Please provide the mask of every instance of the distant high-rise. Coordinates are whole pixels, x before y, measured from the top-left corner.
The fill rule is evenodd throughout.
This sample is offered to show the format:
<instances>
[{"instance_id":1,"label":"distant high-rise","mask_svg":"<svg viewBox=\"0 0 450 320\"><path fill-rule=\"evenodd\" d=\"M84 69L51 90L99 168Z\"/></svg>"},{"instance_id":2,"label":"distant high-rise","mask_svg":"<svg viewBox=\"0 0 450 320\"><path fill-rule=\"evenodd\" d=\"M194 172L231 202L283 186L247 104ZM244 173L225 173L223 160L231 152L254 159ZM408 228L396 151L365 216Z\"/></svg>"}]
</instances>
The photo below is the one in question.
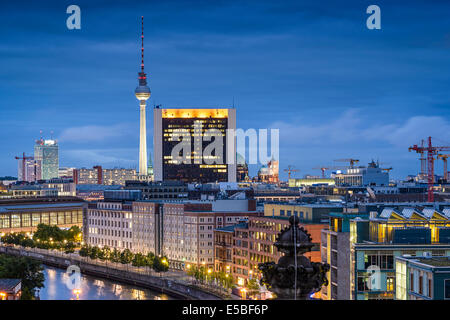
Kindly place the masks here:
<instances>
[{"instance_id":1,"label":"distant high-rise","mask_svg":"<svg viewBox=\"0 0 450 320\"><path fill-rule=\"evenodd\" d=\"M138 74L139 85L135 90L135 94L136 98L140 101L140 136L139 159L139 176L147 176L148 171L147 154L146 127L146 100L150 99L151 93L150 89L147 85L146 75L144 71L144 37L143 16L142 19L142 30L141 39L142 43L141 50L141 70Z\"/></svg>"},{"instance_id":2,"label":"distant high-rise","mask_svg":"<svg viewBox=\"0 0 450 320\"><path fill-rule=\"evenodd\" d=\"M21 159L18 163L18 180L21 181L34 182L41 179L41 162L40 160L36 160L32 157L30 157L25 159Z\"/></svg>"},{"instance_id":3,"label":"distant high-rise","mask_svg":"<svg viewBox=\"0 0 450 320\"><path fill-rule=\"evenodd\" d=\"M41 139L37 140L34 149L34 161L40 161L41 169L41 179L46 180L59 177L59 148L56 140L44 140L41 136Z\"/></svg>"},{"instance_id":4,"label":"distant high-rise","mask_svg":"<svg viewBox=\"0 0 450 320\"><path fill-rule=\"evenodd\" d=\"M231 164L227 164L227 152L231 152L236 155L236 147L235 143L227 148L227 129L236 129L236 109L232 108L190 109L165 109L158 107L154 109L154 181L175 180L186 182L206 183L211 182L236 182L236 163ZM172 150L179 142L171 139L173 133L178 130L187 130L191 135L191 141L192 151L190 156L191 160L190 164L180 163L174 163L174 159L172 159ZM211 142L211 137L205 137L205 131L209 129L219 130L223 137L222 160L222 164L217 161L213 163L205 163L205 156L203 153ZM195 133L198 129L198 125L202 126L201 133L202 141L200 144L196 143Z\"/></svg>"}]
</instances>

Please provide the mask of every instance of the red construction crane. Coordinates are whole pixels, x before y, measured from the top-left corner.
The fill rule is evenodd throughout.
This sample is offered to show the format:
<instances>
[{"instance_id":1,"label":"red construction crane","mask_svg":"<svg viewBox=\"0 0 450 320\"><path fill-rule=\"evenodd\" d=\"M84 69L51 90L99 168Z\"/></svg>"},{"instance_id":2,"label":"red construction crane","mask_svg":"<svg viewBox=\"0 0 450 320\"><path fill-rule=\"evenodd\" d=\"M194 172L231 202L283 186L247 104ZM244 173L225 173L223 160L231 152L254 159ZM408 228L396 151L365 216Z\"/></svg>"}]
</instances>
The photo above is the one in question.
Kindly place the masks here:
<instances>
[{"instance_id":1,"label":"red construction crane","mask_svg":"<svg viewBox=\"0 0 450 320\"><path fill-rule=\"evenodd\" d=\"M414 145L407 150L411 151L415 151L420 154L427 153L427 158L428 192L428 202L434 202L433 183L434 185L434 163L435 157L439 151L450 151L450 146L432 146L431 137L428 137L428 146L423 146L419 147L418 145Z\"/></svg>"},{"instance_id":2,"label":"red construction crane","mask_svg":"<svg viewBox=\"0 0 450 320\"><path fill-rule=\"evenodd\" d=\"M22 160L22 181L25 181L26 174L25 169L26 160L30 160L34 158L32 157L27 157L25 154L25 152L23 152L23 156L21 157L17 157L16 155L15 159L20 160Z\"/></svg>"},{"instance_id":3,"label":"red construction crane","mask_svg":"<svg viewBox=\"0 0 450 320\"><path fill-rule=\"evenodd\" d=\"M443 177L446 182L448 179L448 171L447 160L450 156L449 154L438 154L437 157L443 160L443 161L444 172Z\"/></svg>"},{"instance_id":4,"label":"red construction crane","mask_svg":"<svg viewBox=\"0 0 450 320\"><path fill-rule=\"evenodd\" d=\"M291 177L291 173L293 172L297 172L300 171L292 168L294 167L288 166L288 169L284 169L285 172L288 172L288 179L292 178Z\"/></svg>"}]
</instances>

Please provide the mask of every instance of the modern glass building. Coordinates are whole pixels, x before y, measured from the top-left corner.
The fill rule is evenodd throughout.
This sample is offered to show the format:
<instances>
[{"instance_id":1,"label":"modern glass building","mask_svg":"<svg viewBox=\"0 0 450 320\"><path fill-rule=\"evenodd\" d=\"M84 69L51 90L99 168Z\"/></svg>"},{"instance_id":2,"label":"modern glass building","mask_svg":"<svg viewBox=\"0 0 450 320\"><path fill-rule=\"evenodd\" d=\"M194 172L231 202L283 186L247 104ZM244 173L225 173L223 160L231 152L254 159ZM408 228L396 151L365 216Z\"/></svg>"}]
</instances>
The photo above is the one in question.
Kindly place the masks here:
<instances>
[{"instance_id":1,"label":"modern glass building","mask_svg":"<svg viewBox=\"0 0 450 320\"><path fill-rule=\"evenodd\" d=\"M36 141L36 144L34 148L34 159L41 162L41 179L46 180L59 177L59 147L56 140L46 140L42 139Z\"/></svg>"}]
</instances>

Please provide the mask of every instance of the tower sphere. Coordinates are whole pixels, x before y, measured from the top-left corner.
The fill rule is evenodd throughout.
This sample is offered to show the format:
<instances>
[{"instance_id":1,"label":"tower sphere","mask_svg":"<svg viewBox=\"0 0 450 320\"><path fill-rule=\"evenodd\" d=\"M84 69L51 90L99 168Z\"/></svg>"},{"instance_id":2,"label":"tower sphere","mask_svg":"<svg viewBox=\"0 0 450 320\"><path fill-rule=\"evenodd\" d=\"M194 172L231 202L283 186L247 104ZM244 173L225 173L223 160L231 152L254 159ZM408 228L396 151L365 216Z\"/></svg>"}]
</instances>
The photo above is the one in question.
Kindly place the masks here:
<instances>
[{"instance_id":1,"label":"tower sphere","mask_svg":"<svg viewBox=\"0 0 450 320\"><path fill-rule=\"evenodd\" d=\"M135 91L135 95L137 99L141 101L143 100L147 100L150 98L151 94L150 88L148 86L144 85L139 85L141 86L136 87Z\"/></svg>"}]
</instances>

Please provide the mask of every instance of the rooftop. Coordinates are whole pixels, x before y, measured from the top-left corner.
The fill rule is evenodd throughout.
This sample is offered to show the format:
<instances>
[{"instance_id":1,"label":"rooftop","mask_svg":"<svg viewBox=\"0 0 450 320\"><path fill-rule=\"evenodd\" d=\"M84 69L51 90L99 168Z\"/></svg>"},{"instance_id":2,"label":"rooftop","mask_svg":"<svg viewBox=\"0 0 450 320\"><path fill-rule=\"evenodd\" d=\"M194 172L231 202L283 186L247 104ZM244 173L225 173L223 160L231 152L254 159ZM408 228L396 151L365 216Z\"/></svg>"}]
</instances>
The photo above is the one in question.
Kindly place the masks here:
<instances>
[{"instance_id":1,"label":"rooftop","mask_svg":"<svg viewBox=\"0 0 450 320\"><path fill-rule=\"evenodd\" d=\"M17 285L21 283L21 279L16 279L2 278L4 279L0 279L0 291L12 291Z\"/></svg>"}]
</instances>

